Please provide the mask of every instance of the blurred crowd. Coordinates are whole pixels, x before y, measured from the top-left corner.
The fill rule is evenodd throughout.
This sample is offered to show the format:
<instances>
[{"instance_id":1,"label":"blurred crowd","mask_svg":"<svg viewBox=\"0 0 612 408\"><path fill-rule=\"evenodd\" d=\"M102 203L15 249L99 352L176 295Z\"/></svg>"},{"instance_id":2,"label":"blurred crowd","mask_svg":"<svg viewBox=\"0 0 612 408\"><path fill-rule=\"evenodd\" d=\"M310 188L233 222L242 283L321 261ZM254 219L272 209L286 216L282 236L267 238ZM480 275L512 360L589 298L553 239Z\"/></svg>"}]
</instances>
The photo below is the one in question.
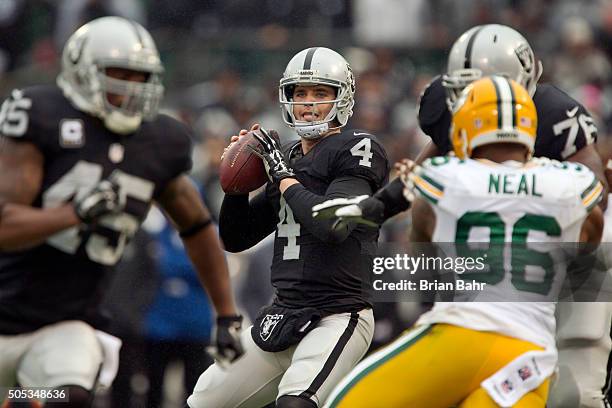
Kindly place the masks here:
<instances>
[{"instance_id":1,"label":"blurred crowd","mask_svg":"<svg viewBox=\"0 0 612 408\"><path fill-rule=\"evenodd\" d=\"M391 160L416 156L428 139L419 129L416 117L418 96L427 83L445 70L446 53L457 36L473 25L495 22L512 26L524 34L545 66L541 81L553 83L578 100L592 113L599 131L598 149L608 158L612 149L612 1L601 0L259 0L1 0L0 5L0 92L5 95L11 88L54 81L63 44L75 27L102 15L119 15L139 21L149 29L157 42L165 65L165 111L187 122L194 130L195 140L193 176L214 216L218 213L223 196L216 176L221 154L230 136L256 122L279 131L284 141L295 137L282 123L278 102L278 82L291 55L304 48L316 45L334 48L345 56L355 71L357 84L355 113L348 127L365 129L377 135L385 144ZM115 275L107 304L116 317L115 332L125 340L121 371L112 394L97 405L127 406L182 406L184 396L179 390L191 388L197 376L209 362L203 350L211 330L211 311L176 237L160 213L151 213L145 229L134 242L120 273ZM269 277L271 242L265 241L245 253L228 257L243 313L250 317L272 298ZM418 305L379 304L376 344L385 342L420 311ZM403 241L407 221L398 220L384 228L384 240ZM183 373L177 377L173 361L182 361ZM168 366L173 375L163 375Z\"/></svg>"}]
</instances>

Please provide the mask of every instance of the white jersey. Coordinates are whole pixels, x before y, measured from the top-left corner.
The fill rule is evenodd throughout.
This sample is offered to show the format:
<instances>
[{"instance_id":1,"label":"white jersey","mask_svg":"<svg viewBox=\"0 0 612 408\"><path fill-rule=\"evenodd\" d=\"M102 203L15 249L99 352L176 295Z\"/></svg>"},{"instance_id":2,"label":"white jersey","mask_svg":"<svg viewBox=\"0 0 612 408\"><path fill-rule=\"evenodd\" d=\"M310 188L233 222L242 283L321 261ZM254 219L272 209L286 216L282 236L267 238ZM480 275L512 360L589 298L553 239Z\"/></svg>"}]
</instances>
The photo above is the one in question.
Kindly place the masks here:
<instances>
[{"instance_id":1,"label":"white jersey","mask_svg":"<svg viewBox=\"0 0 612 408\"><path fill-rule=\"evenodd\" d=\"M579 241L581 227L590 210L600 201L603 189L595 175L585 166L575 163L553 161L546 159L535 159L527 163L510 161L500 164L485 160L461 160L450 157L438 157L427 160L415 174L415 191L431 204L437 218L433 237L433 242L453 242L457 243L488 242L492 243L487 254L495 253L490 248L498 248L499 259L488 259L489 269L480 274L481 281L487 282L486 289L479 293L475 302L436 303L432 309L421 317L416 324L446 323L481 331L491 331L532 342L545 347L554 347L555 319L554 315L555 303L550 301L565 277L563 262L555 262L554 255L541 243L575 243ZM512 246L503 243L525 244L521 253ZM464 279L471 279L466 275L457 275ZM519 262L525 267L516 267ZM489 299L502 300L494 302Z\"/></svg>"}]
</instances>

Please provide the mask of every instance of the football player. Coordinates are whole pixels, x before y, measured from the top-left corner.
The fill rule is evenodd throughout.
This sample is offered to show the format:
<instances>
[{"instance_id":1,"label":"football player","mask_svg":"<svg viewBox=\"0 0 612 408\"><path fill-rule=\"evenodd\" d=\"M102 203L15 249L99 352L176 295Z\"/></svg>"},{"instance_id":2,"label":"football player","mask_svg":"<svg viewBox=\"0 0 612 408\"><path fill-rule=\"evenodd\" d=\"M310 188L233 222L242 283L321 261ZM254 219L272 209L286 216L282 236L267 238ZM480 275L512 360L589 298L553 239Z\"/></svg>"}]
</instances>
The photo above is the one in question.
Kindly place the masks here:
<instances>
[{"instance_id":1,"label":"football player","mask_svg":"<svg viewBox=\"0 0 612 408\"><path fill-rule=\"evenodd\" d=\"M501 75L479 79L466 89L454 109L451 139L455 157L438 157L425 160L410 176L416 196L413 206L411 241L416 242L488 242L492 244L531 242L585 242L598 245L603 229L602 211L597 204L602 199L603 187L594 174L583 164L538 159L529 161L535 147L537 119L536 109L526 89ZM506 259L498 279L489 282L496 292L509 299L526 298L530 302L464 302L438 303L420 318L415 328L359 364L330 395L325 407L405 407L426 408L511 406L530 408L545 407L550 377L555 367L555 303L546 301L555 279L534 280L527 271L507 270L512 262ZM541 261L549 253L537 252L538 256L528 256L529 261ZM516 246L504 248L503 257L514 256ZM503 180L503 188L496 187L495 180ZM328 205L324 204L312 210L320 211Z\"/></svg>"},{"instance_id":2,"label":"football player","mask_svg":"<svg viewBox=\"0 0 612 408\"><path fill-rule=\"evenodd\" d=\"M371 194L386 182L389 170L386 153L375 136L366 131L345 129L354 105L355 82L350 66L341 55L328 48L314 47L299 52L290 60L280 81L279 97L285 122L301 138L281 148L274 131L267 132L255 124L252 129L260 140L261 147L257 152L264 160L269 179L264 191L249 200L248 195L225 195L220 216L220 233L228 251L239 252L251 247L271 233L275 233L274 252L271 269L275 297L272 305L262 309L254 325L241 333L246 355L225 368L216 363L202 374L188 403L191 408L259 407L275 401L279 408L311 408L320 406L337 382L353 368L366 352L373 336L374 320L366 289L379 231L377 227L347 225L335 229L333 221L314 221L311 214L312 206L334 197L346 197L356 194ZM233 143L248 132L244 130L232 138Z\"/></svg>"},{"instance_id":3,"label":"football player","mask_svg":"<svg viewBox=\"0 0 612 408\"><path fill-rule=\"evenodd\" d=\"M137 230L153 202L159 204L174 221L203 283L207 287L218 314L216 345L218 353L230 359L242 354L238 333L241 321L233 302L226 263L216 231L196 189L185 174L190 168L190 132L183 124L157 111L163 92L160 76L163 70L157 49L149 33L137 23L118 17L104 17L85 24L70 37L63 50L61 71L55 84L15 90L3 103L0 114L1 149L0 160L0 386L68 388L69 402L48 402L45 406L82 407L90 405L103 362L116 358L104 349L95 329L104 327L103 320L97 308L101 295L103 279L121 257L127 243Z\"/></svg>"},{"instance_id":4,"label":"football player","mask_svg":"<svg viewBox=\"0 0 612 408\"><path fill-rule=\"evenodd\" d=\"M550 84L537 84L542 72L542 65L535 58L532 48L523 36L512 28L496 24L472 27L459 37L449 52L447 73L434 79L425 89L420 99L418 116L420 127L432 140L417 157L417 164L432 156L445 155L453 150L448 136L452 117L450 109L462 89L471 82L485 75L500 74L515 80L527 89L535 104L539 120L533 156L560 160L569 160L585 164L597 175L607 191L607 184L600 158L594 146L597 136L596 128L590 115L582 105L564 92ZM565 328L560 334L560 357L562 369L559 382L560 386L552 391L553 408L574 407L577 399L582 401L580 407L597 408L603 405L601 389L605 381L605 359L599 358L610 352L609 328L612 317L612 307L603 303L566 303L559 304L558 310L560 315L559 327ZM354 210L354 215L379 223L408 208L409 204L402 195L402 184L398 178L372 197L358 203ZM580 319L582 315L601 316L593 319ZM600 204L605 209L607 193ZM584 353L588 353L590 357L584 359Z\"/></svg>"}]
</instances>

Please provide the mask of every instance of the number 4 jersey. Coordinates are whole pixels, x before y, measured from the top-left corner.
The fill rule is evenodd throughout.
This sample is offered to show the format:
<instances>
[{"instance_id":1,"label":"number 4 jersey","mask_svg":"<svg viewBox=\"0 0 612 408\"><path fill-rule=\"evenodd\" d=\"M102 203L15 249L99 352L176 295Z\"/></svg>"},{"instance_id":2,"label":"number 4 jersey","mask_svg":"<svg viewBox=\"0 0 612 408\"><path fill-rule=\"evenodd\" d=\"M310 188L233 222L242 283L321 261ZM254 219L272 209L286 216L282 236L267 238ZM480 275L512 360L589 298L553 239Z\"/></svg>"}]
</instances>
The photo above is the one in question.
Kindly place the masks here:
<instances>
[{"instance_id":1,"label":"number 4 jersey","mask_svg":"<svg viewBox=\"0 0 612 408\"><path fill-rule=\"evenodd\" d=\"M489 299L486 292L478 300L502 299L506 302L469 302L437 303L432 310L421 317L418 323L446 323L483 331L492 331L529 341L542 346L554 346L554 302L545 301L550 293L553 279L546 268L533 268L525 266L539 263L545 265L541 257L549 256L546 250L540 252L534 243L575 243L579 241L581 227L589 212L601 200L603 189L597 178L586 166L576 163L552 161L548 159L535 159L525 164L511 161L500 164L485 160L461 160L449 157L437 157L426 160L415 174L415 189L433 208L437 220L432 241L437 242L456 242L458 251L462 244L474 242L490 243L487 251L489 268L478 280L488 283ZM494 256L497 247L500 251ZM470 279L467 274L462 278Z\"/></svg>"},{"instance_id":2,"label":"number 4 jersey","mask_svg":"<svg viewBox=\"0 0 612 408\"><path fill-rule=\"evenodd\" d=\"M86 192L104 178L114 178L127 198L124 213L103 217L94 227L84 225L64 230L51 237L42 245L20 252L0 253L0 334L23 333L57 321L72 319L91 320L95 318L103 279L108 271L121 257L126 244L139 227L154 200L163 190L167 183L191 167L191 138L188 129L177 121L162 114L152 121L144 123L134 134L123 136L108 131L101 120L76 110L56 86L41 86L22 90L15 90L2 106L0 132L14 141L34 143L44 157L44 171L41 189L32 206L41 208L58 206Z\"/></svg>"},{"instance_id":3,"label":"number 4 jersey","mask_svg":"<svg viewBox=\"0 0 612 408\"><path fill-rule=\"evenodd\" d=\"M373 259L375 254L379 229L365 226L355 227L343 242L324 242L303 225L274 184L268 183L266 191L267 199L278 215L271 272L272 283L276 290L276 303L288 307L315 307L325 312L336 313L355 311L371 306L368 299ZM304 155L299 141L288 146L287 156L291 158L291 165L295 172L297 180L310 192L324 197L333 180L357 178L364 180L369 184L372 192L376 191L388 181L389 163L385 152L375 136L358 130L344 130L340 133L328 136L317 143L308 153Z\"/></svg>"}]
</instances>

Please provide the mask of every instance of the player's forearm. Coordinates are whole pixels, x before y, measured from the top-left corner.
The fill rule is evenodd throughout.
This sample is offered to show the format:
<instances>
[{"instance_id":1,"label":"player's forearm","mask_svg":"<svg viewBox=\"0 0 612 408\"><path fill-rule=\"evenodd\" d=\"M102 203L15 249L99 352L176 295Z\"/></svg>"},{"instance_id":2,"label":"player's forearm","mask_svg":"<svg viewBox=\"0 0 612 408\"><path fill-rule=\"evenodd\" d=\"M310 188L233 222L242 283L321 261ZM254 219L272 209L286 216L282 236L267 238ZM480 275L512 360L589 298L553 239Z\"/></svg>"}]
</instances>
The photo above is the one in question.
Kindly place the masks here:
<instances>
[{"instance_id":1,"label":"player's forearm","mask_svg":"<svg viewBox=\"0 0 612 408\"><path fill-rule=\"evenodd\" d=\"M404 185L400 178L398 177L384 187L378 190L373 196L382 202L384 206L383 219L386 220L410 208L410 202L406 200L403 194Z\"/></svg>"},{"instance_id":2,"label":"player's forearm","mask_svg":"<svg viewBox=\"0 0 612 408\"><path fill-rule=\"evenodd\" d=\"M415 160L415 164L420 164L426 160L426 159L440 155L439 149L433 141L429 141L429 143L424 147Z\"/></svg>"},{"instance_id":3,"label":"player's forearm","mask_svg":"<svg viewBox=\"0 0 612 408\"><path fill-rule=\"evenodd\" d=\"M73 209L72 205L68 204L59 207L42 209L32 207L18 204L7 203L2 208L0 215L0 249L6 251L23 250L41 244L50 236L65 229L78 225L80 222Z\"/></svg>"},{"instance_id":4,"label":"player's forearm","mask_svg":"<svg viewBox=\"0 0 612 408\"><path fill-rule=\"evenodd\" d=\"M273 231L275 227L275 217L274 212L269 205L265 205L263 194L249 201L248 195L225 195L219 217L219 230L225 249L230 252L240 252L252 247L259 242Z\"/></svg>"},{"instance_id":5,"label":"player's forearm","mask_svg":"<svg viewBox=\"0 0 612 408\"><path fill-rule=\"evenodd\" d=\"M316 194L306 189L303 185L299 183L291 185L284 191L283 195L289 206L292 210L298 222L311 233L324 242L333 243L338 243L344 241L355 227L355 224L346 224L341 228L334 228L336 219L322 220L315 220L312 216L312 207L330 199L337 198L361 195L368 195L373 192L367 181L355 177L347 178L334 180L330 185L324 196Z\"/></svg>"},{"instance_id":6,"label":"player's forearm","mask_svg":"<svg viewBox=\"0 0 612 408\"><path fill-rule=\"evenodd\" d=\"M212 224L204 228L194 235L183 239L184 245L189 256L198 274L200 281L206 290L215 308L217 315L222 316L233 315L237 314L233 298L229 274L226 261L214 227Z\"/></svg>"}]
</instances>

